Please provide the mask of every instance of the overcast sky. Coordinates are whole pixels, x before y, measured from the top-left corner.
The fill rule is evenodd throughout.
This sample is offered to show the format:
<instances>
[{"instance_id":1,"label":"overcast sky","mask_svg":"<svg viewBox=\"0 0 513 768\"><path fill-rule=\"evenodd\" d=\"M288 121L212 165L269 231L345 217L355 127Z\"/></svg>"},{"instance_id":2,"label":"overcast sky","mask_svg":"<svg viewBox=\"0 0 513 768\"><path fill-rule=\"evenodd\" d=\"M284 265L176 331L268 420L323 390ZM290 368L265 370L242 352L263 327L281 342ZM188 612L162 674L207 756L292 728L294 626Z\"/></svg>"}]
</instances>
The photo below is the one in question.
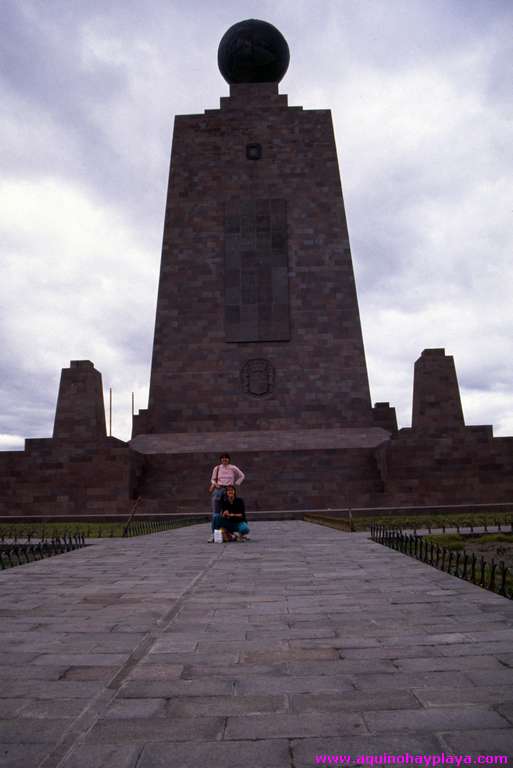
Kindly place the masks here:
<instances>
[{"instance_id":1,"label":"overcast sky","mask_svg":"<svg viewBox=\"0 0 513 768\"><path fill-rule=\"evenodd\" d=\"M456 360L466 424L494 424L495 435L513 435L513 263L512 134L513 1L503 0L280 0L271 2L179 0L0 0L0 309L1 380L0 449L22 448L24 437L51 437L60 372L73 359L91 359L102 373L105 391L114 390L113 435L130 438L131 391L135 392L136 408L146 408L173 115L216 108L228 89L217 68L217 44L228 27L245 18L262 18L279 27L290 45L291 63L280 88L294 106L332 109L356 278L373 403L386 400L396 407L400 426L410 426L414 361L425 347L444 347Z\"/></svg>"}]
</instances>

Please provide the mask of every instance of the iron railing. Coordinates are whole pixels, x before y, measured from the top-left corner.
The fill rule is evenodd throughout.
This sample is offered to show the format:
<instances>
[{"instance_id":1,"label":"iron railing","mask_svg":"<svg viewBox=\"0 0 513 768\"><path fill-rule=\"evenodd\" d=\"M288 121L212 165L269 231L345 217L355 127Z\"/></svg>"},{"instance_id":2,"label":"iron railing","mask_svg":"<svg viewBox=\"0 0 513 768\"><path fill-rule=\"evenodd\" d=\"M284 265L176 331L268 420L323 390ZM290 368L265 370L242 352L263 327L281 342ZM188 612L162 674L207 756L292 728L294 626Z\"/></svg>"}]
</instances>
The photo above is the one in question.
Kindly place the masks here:
<instances>
[{"instance_id":1,"label":"iron railing","mask_svg":"<svg viewBox=\"0 0 513 768\"><path fill-rule=\"evenodd\" d=\"M208 522L211 516L206 515L193 518L149 520L133 519L125 526L123 533L123 537L130 537L156 533L180 527Z\"/></svg>"},{"instance_id":2,"label":"iron railing","mask_svg":"<svg viewBox=\"0 0 513 768\"><path fill-rule=\"evenodd\" d=\"M411 521L404 524L404 527L412 528L414 535L417 535L417 528L426 529L430 535L433 529L437 531L441 530L444 535L448 531L455 531L459 534L466 531L473 534L476 528L481 529L483 533L488 533L490 527L494 533L496 532L509 532L513 533L513 517L500 519L495 518L489 519L484 518L480 521L454 522L446 518L436 522L421 522L417 525L411 524Z\"/></svg>"},{"instance_id":3,"label":"iron railing","mask_svg":"<svg viewBox=\"0 0 513 768\"><path fill-rule=\"evenodd\" d=\"M426 540L422 537L415 534L407 534L398 528L390 528L380 525L371 525L371 540L384 545L408 555L458 578L463 579L483 588L513 600L513 573L502 560L497 564L493 558L489 563L482 556L477 557L474 552L470 555L464 551L455 551Z\"/></svg>"},{"instance_id":4,"label":"iron railing","mask_svg":"<svg viewBox=\"0 0 513 768\"><path fill-rule=\"evenodd\" d=\"M8 568L33 562L74 550L79 549L86 546L85 537L79 533L72 536L65 534L60 538L54 538L50 540L41 541L34 543L4 542L0 544L0 570L4 570Z\"/></svg>"}]
</instances>

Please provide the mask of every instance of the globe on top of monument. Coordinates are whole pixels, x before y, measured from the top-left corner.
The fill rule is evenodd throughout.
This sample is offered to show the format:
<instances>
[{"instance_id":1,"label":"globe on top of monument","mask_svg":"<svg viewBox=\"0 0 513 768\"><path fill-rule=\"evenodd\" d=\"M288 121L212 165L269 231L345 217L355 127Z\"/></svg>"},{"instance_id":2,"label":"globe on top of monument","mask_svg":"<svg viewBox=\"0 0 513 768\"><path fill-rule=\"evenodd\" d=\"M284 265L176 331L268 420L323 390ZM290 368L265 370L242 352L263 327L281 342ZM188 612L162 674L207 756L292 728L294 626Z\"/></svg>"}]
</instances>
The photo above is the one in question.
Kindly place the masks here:
<instances>
[{"instance_id":1,"label":"globe on top of monument","mask_svg":"<svg viewBox=\"0 0 513 768\"><path fill-rule=\"evenodd\" d=\"M254 19L249 19L235 24L227 30L221 40L218 51L218 65L224 79L230 84L243 83L279 82L285 74L288 68L290 56L287 42L279 30L270 23Z\"/></svg>"}]
</instances>

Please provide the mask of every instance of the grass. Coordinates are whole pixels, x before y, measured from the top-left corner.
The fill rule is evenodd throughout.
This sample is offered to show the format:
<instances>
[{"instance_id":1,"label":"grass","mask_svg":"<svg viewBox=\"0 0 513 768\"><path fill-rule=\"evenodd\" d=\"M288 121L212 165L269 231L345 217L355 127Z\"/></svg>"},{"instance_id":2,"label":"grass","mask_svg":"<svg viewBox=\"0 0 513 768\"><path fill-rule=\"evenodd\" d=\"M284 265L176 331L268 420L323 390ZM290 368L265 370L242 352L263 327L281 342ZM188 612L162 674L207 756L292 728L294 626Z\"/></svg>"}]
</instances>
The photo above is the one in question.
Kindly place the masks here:
<instances>
[{"instance_id":1,"label":"grass","mask_svg":"<svg viewBox=\"0 0 513 768\"><path fill-rule=\"evenodd\" d=\"M11 538L26 539L29 535L33 540L43 539L61 538L64 534L73 536L80 533L87 538L99 538L122 537L126 523L91 522L64 521L57 523L8 523L0 524L0 538ZM206 522L202 519L185 519L169 521L168 528L176 528L201 522ZM142 521L136 521L132 524L136 526Z\"/></svg>"},{"instance_id":2,"label":"grass","mask_svg":"<svg viewBox=\"0 0 513 768\"><path fill-rule=\"evenodd\" d=\"M472 514L456 513L455 514L433 515L420 515L361 517L353 515L353 531L364 531L369 530L372 524L384 526L388 528L423 529L437 528L472 527L496 526L498 522L502 526L510 528L513 522L513 514L484 514L476 513ZM331 517L327 515L311 515L304 517L305 521L314 522L341 530L349 531L349 523L347 518Z\"/></svg>"},{"instance_id":3,"label":"grass","mask_svg":"<svg viewBox=\"0 0 513 768\"><path fill-rule=\"evenodd\" d=\"M466 538L459 534L439 534L435 535L431 535L423 536L424 540L448 549L454 551L463 551L466 539Z\"/></svg>"},{"instance_id":4,"label":"grass","mask_svg":"<svg viewBox=\"0 0 513 768\"><path fill-rule=\"evenodd\" d=\"M122 536L125 523L90 523L68 522L64 521L59 523L14 523L0 524L0 537L12 538L16 536L21 539L30 535L31 538L39 539L44 537L48 539L62 537L64 534L69 535L82 534L88 538Z\"/></svg>"},{"instance_id":5,"label":"grass","mask_svg":"<svg viewBox=\"0 0 513 768\"><path fill-rule=\"evenodd\" d=\"M513 533L509 534L504 533L483 534L476 540L480 543L495 542L508 542L513 543Z\"/></svg>"},{"instance_id":6,"label":"grass","mask_svg":"<svg viewBox=\"0 0 513 768\"><path fill-rule=\"evenodd\" d=\"M466 543L481 544L492 543L496 542L501 543L513 543L513 534L497 533L491 534L483 534L479 536L455 534L442 534L428 535L423 537L425 540L454 551L460 551L464 549Z\"/></svg>"},{"instance_id":7,"label":"grass","mask_svg":"<svg viewBox=\"0 0 513 768\"><path fill-rule=\"evenodd\" d=\"M348 532L351 528L347 519L339 518L332 518L319 515L304 515L304 521L318 524L344 531Z\"/></svg>"}]
</instances>

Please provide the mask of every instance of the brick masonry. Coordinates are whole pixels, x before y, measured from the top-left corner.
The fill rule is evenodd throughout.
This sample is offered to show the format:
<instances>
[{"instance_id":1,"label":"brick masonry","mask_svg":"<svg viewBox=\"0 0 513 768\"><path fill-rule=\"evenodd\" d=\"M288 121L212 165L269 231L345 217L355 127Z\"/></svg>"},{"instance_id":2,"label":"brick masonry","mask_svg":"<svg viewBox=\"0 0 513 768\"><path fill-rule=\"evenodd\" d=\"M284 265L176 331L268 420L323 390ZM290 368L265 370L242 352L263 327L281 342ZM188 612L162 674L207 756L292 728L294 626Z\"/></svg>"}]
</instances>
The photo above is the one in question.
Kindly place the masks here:
<instances>
[{"instance_id":1,"label":"brick masonry","mask_svg":"<svg viewBox=\"0 0 513 768\"><path fill-rule=\"evenodd\" d=\"M90 360L71 361L69 369L62 369L55 417L53 437L57 439L72 439L77 441L106 438L105 414L101 373L95 369L94 365Z\"/></svg>"},{"instance_id":2,"label":"brick masonry","mask_svg":"<svg viewBox=\"0 0 513 768\"><path fill-rule=\"evenodd\" d=\"M207 526L181 528L173 532L120 540L110 539L65 555L2 573L2 631L0 635L0 700L3 767L122 768L312 768L319 753L376 754L462 754L513 755L513 602L370 541L365 534L348 534L299 522L251 522L251 543L220 546L207 544Z\"/></svg>"},{"instance_id":3,"label":"brick masonry","mask_svg":"<svg viewBox=\"0 0 513 768\"><path fill-rule=\"evenodd\" d=\"M287 96L279 95L277 83L232 85L230 97L221 100L221 109L175 119L154 342L148 412L135 419L134 433L322 428L371 426L373 422L358 306L330 111L287 107ZM247 146L261 145L261 159L248 158ZM248 364L253 364L255 385L244 383Z\"/></svg>"},{"instance_id":4,"label":"brick masonry","mask_svg":"<svg viewBox=\"0 0 513 768\"><path fill-rule=\"evenodd\" d=\"M373 448L357 444L340 447L308 447L307 441L302 449L281 447L279 439L274 447L263 450L250 450L246 447L231 453L233 462L245 473L247 478L238 490L250 510L296 510L345 506L374 506L378 503L383 486ZM166 511L189 512L209 509L209 496L207 490L213 467L219 463L218 451L198 449L194 452L176 451L144 453L145 462L140 492L144 499L152 502L146 506L148 511ZM229 437L226 432L220 439ZM231 444L226 438L224 443Z\"/></svg>"},{"instance_id":5,"label":"brick masonry","mask_svg":"<svg viewBox=\"0 0 513 768\"><path fill-rule=\"evenodd\" d=\"M135 459L127 444L115 438L105 438L101 441L84 441L49 439L26 440L25 451L0 452L0 516L28 516L107 515L111 514L127 516L129 512L132 480L135 470L131 467Z\"/></svg>"},{"instance_id":6,"label":"brick masonry","mask_svg":"<svg viewBox=\"0 0 513 768\"><path fill-rule=\"evenodd\" d=\"M513 438L494 438L492 426L465 426L456 372L453 358L445 354L445 349L426 349L415 363L412 423L412 429L402 429L392 435L390 440L377 448L376 454L384 489L384 502L388 505L415 505L509 502L513 500Z\"/></svg>"},{"instance_id":7,"label":"brick masonry","mask_svg":"<svg viewBox=\"0 0 513 768\"><path fill-rule=\"evenodd\" d=\"M25 440L25 451L0 452L0 516L51 516L128 514L142 460L141 456L131 451L127 443L106 435L105 419L101 375L90 361L72 361L69 368L62 370L57 405L53 438Z\"/></svg>"},{"instance_id":8,"label":"brick masonry","mask_svg":"<svg viewBox=\"0 0 513 768\"><path fill-rule=\"evenodd\" d=\"M415 363L414 370L414 376L412 428L430 434L441 433L464 427L464 420L459 389L453 357L446 355L444 349L426 349Z\"/></svg>"},{"instance_id":9,"label":"brick masonry","mask_svg":"<svg viewBox=\"0 0 513 768\"><path fill-rule=\"evenodd\" d=\"M170 512L207 510L209 473L223 450L248 474L242 492L250 509L295 509L511 502L513 498L513 438L493 438L492 427L465 427L454 361L443 349L425 349L415 365L412 428L398 430L395 409L386 402L371 404L353 271L330 111L290 107L275 83L232 85L219 110L176 117L166 211L148 408L135 416L131 444L106 436L101 376L91 361L73 361L61 375L53 439L27 440L24 452L0 452L0 515L128 514L134 498L142 495L151 511Z\"/></svg>"}]
</instances>

